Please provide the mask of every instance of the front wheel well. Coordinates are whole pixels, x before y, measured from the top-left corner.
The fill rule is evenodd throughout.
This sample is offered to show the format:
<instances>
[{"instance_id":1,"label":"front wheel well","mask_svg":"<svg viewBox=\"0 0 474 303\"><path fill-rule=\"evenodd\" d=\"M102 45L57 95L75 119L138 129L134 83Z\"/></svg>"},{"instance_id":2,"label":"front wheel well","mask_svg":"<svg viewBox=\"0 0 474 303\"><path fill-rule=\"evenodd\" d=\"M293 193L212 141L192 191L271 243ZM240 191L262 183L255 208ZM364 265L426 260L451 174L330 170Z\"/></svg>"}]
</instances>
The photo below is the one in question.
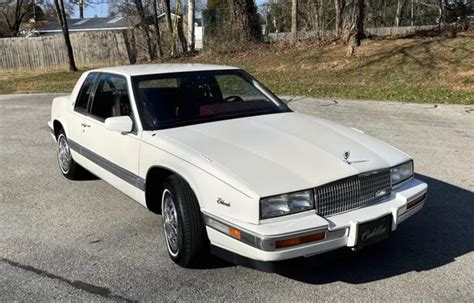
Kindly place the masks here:
<instances>
[{"instance_id":1,"label":"front wheel well","mask_svg":"<svg viewBox=\"0 0 474 303\"><path fill-rule=\"evenodd\" d=\"M163 185L165 181L169 176L174 175L178 175L173 171L163 167L152 167L148 172L146 177L145 188L145 199L147 208L154 213L161 214L161 194L163 190Z\"/></svg>"}]
</instances>

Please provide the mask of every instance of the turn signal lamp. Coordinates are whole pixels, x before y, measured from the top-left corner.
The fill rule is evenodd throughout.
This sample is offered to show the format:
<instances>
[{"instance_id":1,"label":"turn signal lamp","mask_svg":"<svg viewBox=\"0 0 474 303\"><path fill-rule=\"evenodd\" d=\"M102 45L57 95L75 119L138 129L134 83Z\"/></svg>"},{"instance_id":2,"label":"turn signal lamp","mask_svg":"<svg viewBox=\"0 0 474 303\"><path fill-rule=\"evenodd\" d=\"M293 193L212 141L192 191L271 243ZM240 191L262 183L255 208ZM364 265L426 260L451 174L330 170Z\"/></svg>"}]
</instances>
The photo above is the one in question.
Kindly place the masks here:
<instances>
[{"instance_id":1,"label":"turn signal lamp","mask_svg":"<svg viewBox=\"0 0 474 303\"><path fill-rule=\"evenodd\" d=\"M240 239L241 239L241 235L240 231L232 227L229 227L228 232L228 234L235 238Z\"/></svg>"},{"instance_id":2,"label":"turn signal lamp","mask_svg":"<svg viewBox=\"0 0 474 303\"><path fill-rule=\"evenodd\" d=\"M281 248L299 245L302 244L319 241L325 239L326 233L327 232L319 232L317 233L311 234L303 236L297 237L281 240L276 241L275 244L275 248Z\"/></svg>"}]
</instances>

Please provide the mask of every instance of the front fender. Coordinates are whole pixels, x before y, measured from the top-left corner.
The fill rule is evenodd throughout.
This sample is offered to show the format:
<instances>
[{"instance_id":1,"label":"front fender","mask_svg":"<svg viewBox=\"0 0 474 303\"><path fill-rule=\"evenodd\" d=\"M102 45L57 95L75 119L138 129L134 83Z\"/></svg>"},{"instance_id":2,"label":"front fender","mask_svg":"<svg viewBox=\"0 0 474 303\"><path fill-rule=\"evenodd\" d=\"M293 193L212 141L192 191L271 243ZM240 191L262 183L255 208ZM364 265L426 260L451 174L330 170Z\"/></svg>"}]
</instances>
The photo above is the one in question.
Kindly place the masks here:
<instances>
[{"instance_id":1,"label":"front fender","mask_svg":"<svg viewBox=\"0 0 474 303\"><path fill-rule=\"evenodd\" d=\"M247 194L239 190L232 185L227 183L211 174L193 163L180 158L172 154L147 143L143 143L140 155L140 172L144 172L141 177L146 178L148 171L154 167L160 167L174 172L179 175L190 185L196 196L200 206L201 210L219 216L223 216L237 220L250 223L258 224L259 220L259 197L254 195Z\"/></svg>"}]
</instances>

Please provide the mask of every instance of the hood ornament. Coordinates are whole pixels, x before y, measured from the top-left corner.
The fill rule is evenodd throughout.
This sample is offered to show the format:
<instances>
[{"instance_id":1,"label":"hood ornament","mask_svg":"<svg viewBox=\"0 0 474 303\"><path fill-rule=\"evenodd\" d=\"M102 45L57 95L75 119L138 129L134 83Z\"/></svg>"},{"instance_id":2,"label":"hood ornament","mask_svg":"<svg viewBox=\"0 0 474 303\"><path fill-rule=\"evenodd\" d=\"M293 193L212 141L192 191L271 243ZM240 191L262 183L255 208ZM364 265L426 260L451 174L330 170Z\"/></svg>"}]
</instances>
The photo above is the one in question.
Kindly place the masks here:
<instances>
[{"instance_id":1,"label":"hood ornament","mask_svg":"<svg viewBox=\"0 0 474 303\"><path fill-rule=\"evenodd\" d=\"M350 157L350 151L348 150L346 151L344 151L343 156L343 162L349 165L352 163L348 160Z\"/></svg>"}]
</instances>

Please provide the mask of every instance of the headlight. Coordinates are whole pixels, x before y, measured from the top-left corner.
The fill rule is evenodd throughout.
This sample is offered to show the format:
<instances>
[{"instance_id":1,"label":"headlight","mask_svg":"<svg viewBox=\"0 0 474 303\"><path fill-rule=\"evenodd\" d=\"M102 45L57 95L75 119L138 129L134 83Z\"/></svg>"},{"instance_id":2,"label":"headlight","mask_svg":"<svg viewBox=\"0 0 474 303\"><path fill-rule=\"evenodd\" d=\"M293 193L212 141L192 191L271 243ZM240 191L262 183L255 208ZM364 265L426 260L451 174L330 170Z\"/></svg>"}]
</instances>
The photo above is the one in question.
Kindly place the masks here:
<instances>
[{"instance_id":1,"label":"headlight","mask_svg":"<svg viewBox=\"0 0 474 303\"><path fill-rule=\"evenodd\" d=\"M392 168L391 171L391 179L392 187L394 187L399 184L413 176L413 161L410 161Z\"/></svg>"},{"instance_id":2,"label":"headlight","mask_svg":"<svg viewBox=\"0 0 474 303\"><path fill-rule=\"evenodd\" d=\"M295 213L313 209L314 207L313 193L312 190L307 190L298 192L280 195L261 199L261 218L264 219Z\"/></svg>"}]
</instances>

